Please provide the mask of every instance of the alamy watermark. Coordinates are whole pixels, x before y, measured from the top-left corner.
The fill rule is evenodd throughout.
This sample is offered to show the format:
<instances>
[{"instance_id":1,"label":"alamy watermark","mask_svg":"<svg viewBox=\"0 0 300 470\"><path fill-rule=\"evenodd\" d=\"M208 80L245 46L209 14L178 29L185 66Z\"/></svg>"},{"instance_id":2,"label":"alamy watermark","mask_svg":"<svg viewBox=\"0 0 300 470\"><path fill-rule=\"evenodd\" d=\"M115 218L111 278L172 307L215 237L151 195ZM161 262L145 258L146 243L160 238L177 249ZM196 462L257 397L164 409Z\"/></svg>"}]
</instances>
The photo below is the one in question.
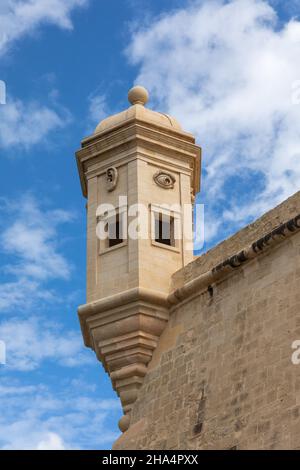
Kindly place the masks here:
<instances>
[{"instance_id":1,"label":"alamy watermark","mask_svg":"<svg viewBox=\"0 0 300 470\"><path fill-rule=\"evenodd\" d=\"M117 206L107 203L101 204L97 207L96 214L97 221L96 230L97 237L100 241L109 243L103 248L111 248L121 243L125 243L127 239L135 240L139 239L144 240L149 239L156 244L167 245L174 248L179 247L179 240L183 241L185 250L201 249L204 245L204 204L185 204L181 205L176 203L172 204L149 204L147 205L139 203L128 205L128 200L126 194L119 197Z\"/></svg>"},{"instance_id":2,"label":"alamy watermark","mask_svg":"<svg viewBox=\"0 0 300 470\"><path fill-rule=\"evenodd\" d=\"M300 363L300 340L296 340L292 342L291 348L295 350L292 355L291 358L292 363L295 365L299 365Z\"/></svg>"},{"instance_id":3,"label":"alamy watermark","mask_svg":"<svg viewBox=\"0 0 300 470\"><path fill-rule=\"evenodd\" d=\"M2 80L0 80L0 105L5 105L6 103L6 85L4 81Z\"/></svg>"}]
</instances>

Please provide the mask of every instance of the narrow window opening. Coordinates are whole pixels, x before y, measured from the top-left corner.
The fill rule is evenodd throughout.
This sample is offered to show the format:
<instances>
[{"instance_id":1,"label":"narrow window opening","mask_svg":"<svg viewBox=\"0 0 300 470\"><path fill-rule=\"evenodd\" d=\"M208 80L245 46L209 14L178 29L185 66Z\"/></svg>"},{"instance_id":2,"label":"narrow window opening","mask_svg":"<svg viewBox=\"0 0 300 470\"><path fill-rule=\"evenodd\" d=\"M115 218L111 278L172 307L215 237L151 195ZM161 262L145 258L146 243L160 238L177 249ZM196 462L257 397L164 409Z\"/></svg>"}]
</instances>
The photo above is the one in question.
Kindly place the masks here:
<instances>
[{"instance_id":1,"label":"narrow window opening","mask_svg":"<svg viewBox=\"0 0 300 470\"><path fill-rule=\"evenodd\" d=\"M160 213L156 213L155 216L155 241L158 243L170 246L175 246L174 227L174 217Z\"/></svg>"},{"instance_id":2,"label":"narrow window opening","mask_svg":"<svg viewBox=\"0 0 300 470\"><path fill-rule=\"evenodd\" d=\"M111 220L108 221L108 247L112 247L117 245L123 242L122 233L122 221L119 214L117 214L115 218L114 216Z\"/></svg>"}]
</instances>

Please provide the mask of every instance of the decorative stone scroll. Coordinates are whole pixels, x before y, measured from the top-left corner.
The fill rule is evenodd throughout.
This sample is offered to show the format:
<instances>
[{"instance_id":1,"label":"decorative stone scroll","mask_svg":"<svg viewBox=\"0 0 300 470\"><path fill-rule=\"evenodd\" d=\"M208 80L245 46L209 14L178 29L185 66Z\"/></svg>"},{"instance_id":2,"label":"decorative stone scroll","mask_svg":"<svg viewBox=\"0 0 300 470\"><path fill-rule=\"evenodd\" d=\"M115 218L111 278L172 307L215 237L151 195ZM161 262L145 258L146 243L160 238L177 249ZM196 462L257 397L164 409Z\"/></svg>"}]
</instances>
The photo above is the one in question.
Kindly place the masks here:
<instances>
[{"instance_id":1,"label":"decorative stone scroll","mask_svg":"<svg viewBox=\"0 0 300 470\"><path fill-rule=\"evenodd\" d=\"M106 187L108 192L109 192L113 191L116 187L118 182L118 171L115 167L111 167L106 170Z\"/></svg>"},{"instance_id":2,"label":"decorative stone scroll","mask_svg":"<svg viewBox=\"0 0 300 470\"><path fill-rule=\"evenodd\" d=\"M158 170L153 176L153 178L156 184L161 187L165 189L173 189L176 181L176 178L171 174L163 170Z\"/></svg>"}]
</instances>

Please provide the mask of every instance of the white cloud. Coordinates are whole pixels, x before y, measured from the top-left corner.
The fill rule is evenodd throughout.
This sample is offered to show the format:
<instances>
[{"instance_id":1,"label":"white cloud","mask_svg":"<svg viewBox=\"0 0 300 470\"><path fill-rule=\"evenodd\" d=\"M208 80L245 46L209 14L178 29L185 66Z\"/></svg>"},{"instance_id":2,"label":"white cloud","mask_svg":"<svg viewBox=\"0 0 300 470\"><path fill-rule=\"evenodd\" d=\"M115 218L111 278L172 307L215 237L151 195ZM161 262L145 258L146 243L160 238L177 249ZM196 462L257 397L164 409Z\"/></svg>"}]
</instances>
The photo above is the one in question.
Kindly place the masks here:
<instances>
[{"instance_id":1,"label":"white cloud","mask_svg":"<svg viewBox=\"0 0 300 470\"><path fill-rule=\"evenodd\" d=\"M49 360L63 366L71 367L87 364L92 361L91 353L84 349L80 332L64 328L59 324L54 323L47 317L37 317L32 314L33 309L38 309L39 313L47 304L62 303L64 310L68 302L68 295L58 295L47 283L52 280L69 280L71 272L71 266L67 259L58 250L58 228L60 224L72 221L72 215L65 211L58 209L43 210L32 195L25 194L21 200L11 202L4 200L0 211L7 216L3 220L3 231L0 235L1 249L8 257L10 263L2 268L3 274L13 276L13 280L8 280L0 285L0 312L8 312L14 317L0 323L0 339L6 343L7 369L26 371L36 369L45 361Z\"/></svg>"},{"instance_id":2,"label":"white cloud","mask_svg":"<svg viewBox=\"0 0 300 470\"><path fill-rule=\"evenodd\" d=\"M89 119L96 125L103 119L108 116L109 113L107 109L106 96L102 94L98 95L94 95L90 96L88 100L89 102Z\"/></svg>"},{"instance_id":3,"label":"white cloud","mask_svg":"<svg viewBox=\"0 0 300 470\"><path fill-rule=\"evenodd\" d=\"M27 103L9 98L8 97L6 105L0 107L0 146L6 149L11 147L20 146L27 149L34 145L43 141L51 131L63 128L70 122L70 114L65 110L56 111L38 103L32 102Z\"/></svg>"},{"instance_id":4,"label":"white cloud","mask_svg":"<svg viewBox=\"0 0 300 470\"><path fill-rule=\"evenodd\" d=\"M71 116L67 110L58 106L52 107L30 100L26 102L12 97L8 94L6 98L6 105L0 106L0 147L8 150L17 146L22 149L27 149L36 144L43 142L51 131L63 128L70 122ZM0 57L7 53L15 42L25 35L33 33L45 24L52 24L68 30L72 29L71 13L78 7L82 7L88 4L90 0L1 0L0 11ZM9 92L9 86L6 91Z\"/></svg>"},{"instance_id":5,"label":"white cloud","mask_svg":"<svg viewBox=\"0 0 300 470\"><path fill-rule=\"evenodd\" d=\"M198 141L204 148L204 165L205 169L201 202L206 201L207 220L212 220L217 216L222 221L218 234L234 229L278 203L299 189L300 183L300 106L292 103L292 86L300 77L300 23L295 18L279 27L275 10L268 2L260 0L234 0L227 2L219 0L190 3L187 8L169 13L134 33L128 52L131 61L140 68L136 82L143 84L149 88L156 107L177 117L184 128L196 134Z\"/></svg>"},{"instance_id":6,"label":"white cloud","mask_svg":"<svg viewBox=\"0 0 300 470\"><path fill-rule=\"evenodd\" d=\"M88 0L1 0L0 13L0 55L6 52L9 46L15 41L19 39L26 34L31 34L43 24L53 24L65 29L72 29L71 13L77 7L82 7L88 4Z\"/></svg>"},{"instance_id":7,"label":"white cloud","mask_svg":"<svg viewBox=\"0 0 300 470\"><path fill-rule=\"evenodd\" d=\"M36 450L65 450L65 446L61 438L58 434L51 432L47 433L46 434L43 438L38 444L36 448Z\"/></svg>"},{"instance_id":8,"label":"white cloud","mask_svg":"<svg viewBox=\"0 0 300 470\"><path fill-rule=\"evenodd\" d=\"M1 233L2 250L18 259L20 261L9 267L10 271L32 279L37 279L42 280L54 278L68 279L70 275L70 266L64 256L57 251L57 227L58 225L72 220L72 215L66 211L58 210L42 210L33 196L26 195L16 203L12 205L9 209L13 214L13 222Z\"/></svg>"},{"instance_id":9,"label":"white cloud","mask_svg":"<svg viewBox=\"0 0 300 470\"><path fill-rule=\"evenodd\" d=\"M92 363L95 359L90 351L84 349L80 332L65 329L59 324L51 323L50 319L46 319L35 317L31 317L24 320L14 318L4 321L0 325L0 339L6 343L6 366L7 370L31 371L41 366L42 362L49 360L58 365L69 367L83 366Z\"/></svg>"},{"instance_id":10,"label":"white cloud","mask_svg":"<svg viewBox=\"0 0 300 470\"><path fill-rule=\"evenodd\" d=\"M70 382L65 382L61 387L57 383L54 390L43 384L25 386L16 380L3 379L0 388L1 411L0 420L0 448L5 450L10 449L35 449L62 449L99 448L110 445L112 441L120 434L116 431L109 431L108 427L111 419L116 422L121 413L119 399L109 399L99 400L94 397L85 396L81 390L73 387Z\"/></svg>"},{"instance_id":11,"label":"white cloud","mask_svg":"<svg viewBox=\"0 0 300 470\"><path fill-rule=\"evenodd\" d=\"M6 282L2 282L0 285L0 311L8 311L19 308L22 308L23 311L29 308L38 301L39 302L51 302L55 301L55 294L49 290L42 288L41 287L40 283L29 279L25 277L22 277L14 281Z\"/></svg>"},{"instance_id":12,"label":"white cloud","mask_svg":"<svg viewBox=\"0 0 300 470\"><path fill-rule=\"evenodd\" d=\"M86 133L89 135L93 133L96 127L100 121L104 119L108 116L115 113L109 107L107 101L107 95L95 92L91 94L88 98L88 105L87 122Z\"/></svg>"},{"instance_id":13,"label":"white cloud","mask_svg":"<svg viewBox=\"0 0 300 470\"><path fill-rule=\"evenodd\" d=\"M20 307L24 310L32 306L37 302L50 301L55 300L55 294L44 284L50 280L60 279L65 280L70 278L72 266L60 251L58 244L58 227L62 224L71 221L73 216L69 212L56 209L43 210L32 195L25 194L21 200L10 202L4 200L0 210L2 214L2 233L0 233L1 251L8 256L9 263L2 267L2 273L10 275L14 278L2 283L0 287L0 311L6 311Z\"/></svg>"}]
</instances>

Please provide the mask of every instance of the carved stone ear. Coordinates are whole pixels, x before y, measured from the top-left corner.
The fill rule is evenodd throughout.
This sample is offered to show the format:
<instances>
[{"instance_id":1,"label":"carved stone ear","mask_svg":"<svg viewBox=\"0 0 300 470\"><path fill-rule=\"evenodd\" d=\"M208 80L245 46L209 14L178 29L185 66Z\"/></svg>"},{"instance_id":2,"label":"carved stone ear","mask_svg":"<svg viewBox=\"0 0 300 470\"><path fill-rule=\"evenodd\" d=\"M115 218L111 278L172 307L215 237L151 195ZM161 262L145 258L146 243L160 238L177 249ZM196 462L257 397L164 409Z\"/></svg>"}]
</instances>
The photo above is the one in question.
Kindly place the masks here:
<instances>
[{"instance_id":1,"label":"carved stone ear","mask_svg":"<svg viewBox=\"0 0 300 470\"><path fill-rule=\"evenodd\" d=\"M106 174L106 187L108 192L109 192L113 191L116 187L118 182L118 171L115 167L111 167L107 169Z\"/></svg>"},{"instance_id":2,"label":"carved stone ear","mask_svg":"<svg viewBox=\"0 0 300 470\"><path fill-rule=\"evenodd\" d=\"M158 170L153 176L153 178L156 184L161 187L165 189L173 189L174 187L174 183L176 182L176 178L171 174L163 170Z\"/></svg>"}]
</instances>

